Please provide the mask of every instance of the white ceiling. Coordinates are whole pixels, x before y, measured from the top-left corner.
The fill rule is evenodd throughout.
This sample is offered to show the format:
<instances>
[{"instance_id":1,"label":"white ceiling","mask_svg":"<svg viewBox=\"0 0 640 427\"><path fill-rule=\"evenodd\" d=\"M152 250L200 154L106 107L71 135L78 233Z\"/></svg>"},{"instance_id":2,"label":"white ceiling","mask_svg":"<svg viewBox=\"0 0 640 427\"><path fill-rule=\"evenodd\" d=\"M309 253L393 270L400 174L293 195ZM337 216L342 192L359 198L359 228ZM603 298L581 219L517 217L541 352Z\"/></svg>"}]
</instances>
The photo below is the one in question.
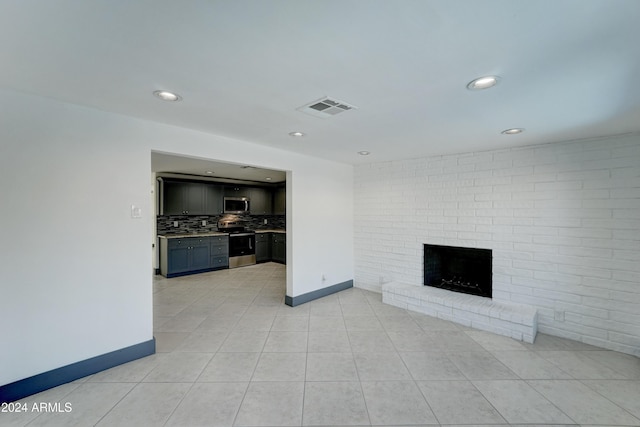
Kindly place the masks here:
<instances>
[{"instance_id":1,"label":"white ceiling","mask_svg":"<svg viewBox=\"0 0 640 427\"><path fill-rule=\"evenodd\" d=\"M552 142L640 131L640 1L636 0L333 0L311 1L279 0L91 0L0 0L0 86L127 115L208 132L352 164ZM327 95L359 108L324 120L295 109ZM502 81L492 89L472 92L465 88L470 79L489 74L499 75ZM160 89L175 91L184 98L180 103L161 102L151 94ZM510 127L526 127L524 134L508 136L499 133ZM305 131L306 137L290 138L291 131ZM372 152L368 157L356 154L362 149Z\"/></svg>"}]
</instances>

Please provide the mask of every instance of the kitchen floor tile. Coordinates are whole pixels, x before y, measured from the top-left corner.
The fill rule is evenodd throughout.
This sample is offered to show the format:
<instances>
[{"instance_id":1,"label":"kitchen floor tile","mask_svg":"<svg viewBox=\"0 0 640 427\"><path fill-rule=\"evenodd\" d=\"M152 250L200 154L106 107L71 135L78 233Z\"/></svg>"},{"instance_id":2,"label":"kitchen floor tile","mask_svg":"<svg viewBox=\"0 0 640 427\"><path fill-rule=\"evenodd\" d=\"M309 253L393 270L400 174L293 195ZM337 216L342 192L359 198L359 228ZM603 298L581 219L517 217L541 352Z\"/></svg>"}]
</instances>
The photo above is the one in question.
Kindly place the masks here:
<instances>
[{"instance_id":1,"label":"kitchen floor tile","mask_svg":"<svg viewBox=\"0 0 640 427\"><path fill-rule=\"evenodd\" d=\"M367 353L354 353L354 358L360 381L395 380L410 380L411 376L405 365L397 352L369 352Z\"/></svg>"},{"instance_id":2,"label":"kitchen floor tile","mask_svg":"<svg viewBox=\"0 0 640 427\"><path fill-rule=\"evenodd\" d=\"M430 351L434 349L434 342L420 329L416 330L402 331L388 331L387 333L397 351L405 352L412 351Z\"/></svg>"},{"instance_id":3,"label":"kitchen floor tile","mask_svg":"<svg viewBox=\"0 0 640 427\"><path fill-rule=\"evenodd\" d=\"M479 352L461 352L457 353L447 352L447 356L466 377L471 380L480 380L485 379L489 380L496 379L519 379L517 375L503 364L490 353L485 351Z\"/></svg>"},{"instance_id":4,"label":"kitchen floor tile","mask_svg":"<svg viewBox=\"0 0 640 427\"><path fill-rule=\"evenodd\" d=\"M358 375L353 356L351 353L307 353L306 381L358 381Z\"/></svg>"},{"instance_id":5,"label":"kitchen floor tile","mask_svg":"<svg viewBox=\"0 0 640 427\"><path fill-rule=\"evenodd\" d=\"M573 377L562 370L557 366L545 359L541 357L538 353L530 351L495 351L491 354L522 379L572 379Z\"/></svg>"},{"instance_id":6,"label":"kitchen floor tile","mask_svg":"<svg viewBox=\"0 0 640 427\"><path fill-rule=\"evenodd\" d=\"M418 381L417 383L440 424L506 424L506 421L475 387L470 381Z\"/></svg>"},{"instance_id":7,"label":"kitchen floor tile","mask_svg":"<svg viewBox=\"0 0 640 427\"><path fill-rule=\"evenodd\" d=\"M133 389L136 384L130 383L84 383L75 389L60 401L60 406L63 411L58 411L43 413L32 422L29 426L58 426L83 425L95 425L105 415L122 399ZM68 410L66 405L69 405Z\"/></svg>"},{"instance_id":8,"label":"kitchen floor tile","mask_svg":"<svg viewBox=\"0 0 640 427\"><path fill-rule=\"evenodd\" d=\"M401 352L400 355L414 380L465 380L466 378L453 362L449 359L445 353L439 352Z\"/></svg>"},{"instance_id":9,"label":"kitchen floor tile","mask_svg":"<svg viewBox=\"0 0 640 427\"><path fill-rule=\"evenodd\" d=\"M207 331L197 330L193 332L183 341L176 347L175 351L180 352L197 352L216 353L228 335L228 332L220 330Z\"/></svg>"},{"instance_id":10,"label":"kitchen floor tile","mask_svg":"<svg viewBox=\"0 0 640 427\"><path fill-rule=\"evenodd\" d=\"M305 381L306 362L307 353L271 353L263 352L259 359L253 375L250 381Z\"/></svg>"},{"instance_id":11,"label":"kitchen floor tile","mask_svg":"<svg viewBox=\"0 0 640 427\"><path fill-rule=\"evenodd\" d=\"M308 332L282 331L270 331L263 349L264 352L306 352L307 350Z\"/></svg>"},{"instance_id":12,"label":"kitchen floor tile","mask_svg":"<svg viewBox=\"0 0 640 427\"><path fill-rule=\"evenodd\" d=\"M426 335L434 342L434 350L438 350L452 352L474 352L486 351L482 346L472 339L463 330L457 329L459 330L449 330L425 331Z\"/></svg>"},{"instance_id":13,"label":"kitchen floor tile","mask_svg":"<svg viewBox=\"0 0 640 427\"><path fill-rule=\"evenodd\" d=\"M275 318L270 331L300 331L305 332L309 330L309 316L278 315Z\"/></svg>"},{"instance_id":14,"label":"kitchen floor tile","mask_svg":"<svg viewBox=\"0 0 640 427\"><path fill-rule=\"evenodd\" d=\"M573 351L543 351L537 353L542 357L554 364L564 371L571 375L574 379L626 379L625 375L622 374L587 356L591 352Z\"/></svg>"},{"instance_id":15,"label":"kitchen floor tile","mask_svg":"<svg viewBox=\"0 0 640 427\"><path fill-rule=\"evenodd\" d=\"M200 382L246 382L250 381L261 353L256 352L250 353L245 352L243 353L217 353L203 370L197 381Z\"/></svg>"},{"instance_id":16,"label":"kitchen floor tile","mask_svg":"<svg viewBox=\"0 0 640 427\"><path fill-rule=\"evenodd\" d=\"M439 424L434 415L414 381L392 381L372 382L362 381L362 388L368 412L372 425L392 425Z\"/></svg>"},{"instance_id":17,"label":"kitchen floor tile","mask_svg":"<svg viewBox=\"0 0 640 427\"><path fill-rule=\"evenodd\" d=\"M342 331L346 330L344 318L341 316L328 316L310 315L309 322L309 331Z\"/></svg>"},{"instance_id":18,"label":"kitchen floor tile","mask_svg":"<svg viewBox=\"0 0 640 427\"><path fill-rule=\"evenodd\" d=\"M570 418L535 390L522 380L502 380L498 381L472 381L475 386L509 423L518 424L569 424L573 422Z\"/></svg>"},{"instance_id":19,"label":"kitchen floor tile","mask_svg":"<svg viewBox=\"0 0 640 427\"><path fill-rule=\"evenodd\" d=\"M156 353L166 353L174 351L190 334L190 332L170 333L172 332L154 332L154 336L156 343Z\"/></svg>"},{"instance_id":20,"label":"kitchen floor tile","mask_svg":"<svg viewBox=\"0 0 640 427\"><path fill-rule=\"evenodd\" d=\"M136 386L105 415L96 425L101 427L112 426L122 426L153 427L164 424L191 387L191 384L179 383L141 383Z\"/></svg>"},{"instance_id":21,"label":"kitchen floor tile","mask_svg":"<svg viewBox=\"0 0 640 427\"><path fill-rule=\"evenodd\" d=\"M588 351L580 354L596 361L601 364L606 366L625 376L627 378L640 380L640 358L631 355L610 351Z\"/></svg>"},{"instance_id":22,"label":"kitchen floor tile","mask_svg":"<svg viewBox=\"0 0 640 427\"><path fill-rule=\"evenodd\" d=\"M232 425L249 383L196 383L189 391L168 420L166 426L182 427L197 426L225 427Z\"/></svg>"},{"instance_id":23,"label":"kitchen floor tile","mask_svg":"<svg viewBox=\"0 0 640 427\"><path fill-rule=\"evenodd\" d=\"M522 345L521 342L506 336L497 335L489 332L472 330L474 331L466 331L465 334L479 344L486 350L491 352L498 351L525 351L528 349Z\"/></svg>"},{"instance_id":24,"label":"kitchen floor tile","mask_svg":"<svg viewBox=\"0 0 640 427\"><path fill-rule=\"evenodd\" d=\"M237 415L234 426L300 426L302 422L303 408L304 382L251 382L248 388Z\"/></svg>"},{"instance_id":25,"label":"kitchen floor tile","mask_svg":"<svg viewBox=\"0 0 640 427\"><path fill-rule=\"evenodd\" d=\"M360 383L356 382L306 382L305 386L304 399L303 426L311 426L370 425L369 418Z\"/></svg>"},{"instance_id":26,"label":"kitchen floor tile","mask_svg":"<svg viewBox=\"0 0 640 427\"><path fill-rule=\"evenodd\" d=\"M636 426L640 425L640 418L635 417L620 407L587 386L576 380L533 380L528 382L530 385L578 424L613 425Z\"/></svg>"},{"instance_id":27,"label":"kitchen floor tile","mask_svg":"<svg viewBox=\"0 0 640 427\"><path fill-rule=\"evenodd\" d=\"M584 380L581 382L590 388L629 412L636 417L640 419L640 380Z\"/></svg>"},{"instance_id":28,"label":"kitchen floor tile","mask_svg":"<svg viewBox=\"0 0 640 427\"><path fill-rule=\"evenodd\" d=\"M373 330L382 331L383 329L382 325L379 321L376 316L354 316L350 317L345 317L344 320L345 326L348 331L368 331Z\"/></svg>"},{"instance_id":29,"label":"kitchen floor tile","mask_svg":"<svg viewBox=\"0 0 640 427\"><path fill-rule=\"evenodd\" d=\"M161 382L165 383L170 382L194 382L214 355L211 353L188 353L174 352L162 355L157 360L157 364L143 380L145 382Z\"/></svg>"},{"instance_id":30,"label":"kitchen floor tile","mask_svg":"<svg viewBox=\"0 0 640 427\"><path fill-rule=\"evenodd\" d=\"M351 352L351 348L346 331L310 331L308 337L308 352Z\"/></svg>"},{"instance_id":31,"label":"kitchen floor tile","mask_svg":"<svg viewBox=\"0 0 640 427\"><path fill-rule=\"evenodd\" d=\"M393 345L386 332L382 331L349 331L348 334L351 347L354 352L386 352L395 351L395 347Z\"/></svg>"},{"instance_id":32,"label":"kitchen floor tile","mask_svg":"<svg viewBox=\"0 0 640 427\"><path fill-rule=\"evenodd\" d=\"M262 351L268 335L268 331L234 331L229 334L219 350L219 352L258 352Z\"/></svg>"}]
</instances>

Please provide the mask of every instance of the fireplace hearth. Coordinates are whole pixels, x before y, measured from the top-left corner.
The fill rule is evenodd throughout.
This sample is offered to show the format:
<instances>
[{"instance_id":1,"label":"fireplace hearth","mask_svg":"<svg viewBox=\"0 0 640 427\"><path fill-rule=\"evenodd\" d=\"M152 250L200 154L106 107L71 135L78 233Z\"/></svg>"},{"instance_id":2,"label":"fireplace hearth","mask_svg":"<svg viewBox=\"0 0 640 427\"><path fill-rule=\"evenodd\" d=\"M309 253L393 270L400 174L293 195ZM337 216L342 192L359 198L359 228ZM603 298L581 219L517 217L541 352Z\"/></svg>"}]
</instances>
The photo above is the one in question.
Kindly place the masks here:
<instances>
[{"instance_id":1,"label":"fireplace hearth","mask_svg":"<svg viewBox=\"0 0 640 427\"><path fill-rule=\"evenodd\" d=\"M488 249L467 248L424 244L424 285L445 289L458 292L490 298L492 297L492 251Z\"/></svg>"}]
</instances>

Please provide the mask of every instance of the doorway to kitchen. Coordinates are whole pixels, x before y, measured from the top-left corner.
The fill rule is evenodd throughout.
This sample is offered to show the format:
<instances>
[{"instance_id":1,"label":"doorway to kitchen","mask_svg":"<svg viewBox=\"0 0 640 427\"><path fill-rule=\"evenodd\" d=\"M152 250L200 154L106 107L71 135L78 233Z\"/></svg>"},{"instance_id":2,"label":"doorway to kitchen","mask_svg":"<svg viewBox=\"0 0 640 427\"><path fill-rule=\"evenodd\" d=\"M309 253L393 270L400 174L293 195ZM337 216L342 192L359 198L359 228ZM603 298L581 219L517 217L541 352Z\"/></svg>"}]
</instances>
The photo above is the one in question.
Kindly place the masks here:
<instances>
[{"instance_id":1,"label":"doorway to kitchen","mask_svg":"<svg viewBox=\"0 0 640 427\"><path fill-rule=\"evenodd\" d=\"M254 165L239 164L162 152L151 151L152 174L154 223L153 240L153 274L166 278L194 275L220 270L227 271L229 278L233 279L233 270L250 267L256 264L276 263L283 266L285 273L288 269L286 252L287 214L286 210L287 190L287 172ZM286 292L286 286L282 293L283 305Z\"/></svg>"}]
</instances>

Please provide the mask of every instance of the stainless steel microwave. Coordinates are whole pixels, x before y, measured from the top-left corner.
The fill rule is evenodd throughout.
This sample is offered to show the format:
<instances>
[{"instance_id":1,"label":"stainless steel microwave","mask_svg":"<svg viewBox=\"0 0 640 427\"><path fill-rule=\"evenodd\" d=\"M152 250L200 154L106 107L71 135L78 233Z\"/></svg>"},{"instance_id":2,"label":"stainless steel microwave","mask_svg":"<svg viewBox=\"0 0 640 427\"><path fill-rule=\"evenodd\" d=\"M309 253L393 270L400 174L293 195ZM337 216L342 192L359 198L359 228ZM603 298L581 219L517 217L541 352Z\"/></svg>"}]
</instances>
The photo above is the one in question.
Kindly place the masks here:
<instances>
[{"instance_id":1,"label":"stainless steel microwave","mask_svg":"<svg viewBox=\"0 0 640 427\"><path fill-rule=\"evenodd\" d=\"M233 214L248 214L250 211L250 199L246 197L224 197L224 213Z\"/></svg>"}]
</instances>

